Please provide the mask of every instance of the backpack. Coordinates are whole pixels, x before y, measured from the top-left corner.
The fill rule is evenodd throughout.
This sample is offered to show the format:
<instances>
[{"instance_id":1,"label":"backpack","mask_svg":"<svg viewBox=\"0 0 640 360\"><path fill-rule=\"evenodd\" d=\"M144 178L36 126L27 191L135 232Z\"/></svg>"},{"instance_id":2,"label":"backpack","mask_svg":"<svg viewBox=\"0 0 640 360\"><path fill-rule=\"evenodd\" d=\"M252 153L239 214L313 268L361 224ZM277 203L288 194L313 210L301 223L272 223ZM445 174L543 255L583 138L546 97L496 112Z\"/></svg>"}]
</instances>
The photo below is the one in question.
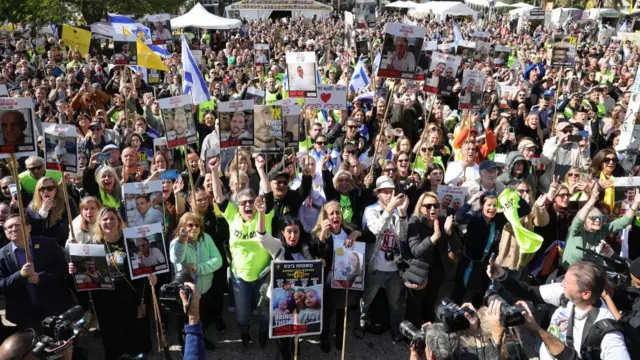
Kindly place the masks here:
<instances>
[{"instance_id":1,"label":"backpack","mask_svg":"<svg viewBox=\"0 0 640 360\"><path fill-rule=\"evenodd\" d=\"M590 329L585 341L581 347L581 358L585 360L597 360L601 358L600 356L601 350L600 345L604 336L608 333L615 331L618 331L622 333L624 337L627 350L632 360L640 360L640 335L636 329L626 321L618 321L611 319L603 319L594 323Z\"/></svg>"}]
</instances>

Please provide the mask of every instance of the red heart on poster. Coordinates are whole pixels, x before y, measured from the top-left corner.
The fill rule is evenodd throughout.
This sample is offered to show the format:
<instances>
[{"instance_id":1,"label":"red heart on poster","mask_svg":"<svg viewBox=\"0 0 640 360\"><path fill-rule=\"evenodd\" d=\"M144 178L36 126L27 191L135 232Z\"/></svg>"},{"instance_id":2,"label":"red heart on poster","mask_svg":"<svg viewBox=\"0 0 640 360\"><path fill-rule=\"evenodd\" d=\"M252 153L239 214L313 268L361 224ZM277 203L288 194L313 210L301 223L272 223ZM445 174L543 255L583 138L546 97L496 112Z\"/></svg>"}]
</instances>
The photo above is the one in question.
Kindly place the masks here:
<instances>
[{"instance_id":1,"label":"red heart on poster","mask_svg":"<svg viewBox=\"0 0 640 360\"><path fill-rule=\"evenodd\" d=\"M325 103L327 103L330 99L332 95L329 93L322 93L320 96L321 100Z\"/></svg>"}]
</instances>

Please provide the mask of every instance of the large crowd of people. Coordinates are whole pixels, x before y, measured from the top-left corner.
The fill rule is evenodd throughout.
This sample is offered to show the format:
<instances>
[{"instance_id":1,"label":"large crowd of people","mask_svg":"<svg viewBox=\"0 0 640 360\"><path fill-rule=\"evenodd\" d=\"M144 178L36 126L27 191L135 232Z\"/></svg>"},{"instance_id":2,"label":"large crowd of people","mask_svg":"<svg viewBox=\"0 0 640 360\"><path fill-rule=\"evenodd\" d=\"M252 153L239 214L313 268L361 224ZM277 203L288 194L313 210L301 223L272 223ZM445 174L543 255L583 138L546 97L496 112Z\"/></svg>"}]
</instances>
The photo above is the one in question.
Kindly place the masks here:
<instances>
[{"instance_id":1,"label":"large crowd of people","mask_svg":"<svg viewBox=\"0 0 640 360\"><path fill-rule=\"evenodd\" d=\"M154 140L165 136L158 100L183 94L181 52L173 52L157 85L150 86L141 73L113 63L109 41L94 40L87 57L48 36L44 52L36 51L33 32L5 34L0 42L0 86L7 88L7 97L32 98L39 154L19 159L19 194L8 166L0 159L0 242L0 290L6 299L6 319L16 327L3 327L2 338L27 328L42 329L41 320L78 304L93 312L107 359L152 352L152 292L181 272L192 274L203 329L238 327L242 347L251 346L250 319L255 315L259 347L275 340L283 360L293 358L291 339L269 340L268 284L271 261L323 260L325 277L320 344L323 353L343 346L344 302L359 303L359 322L346 324L357 338L388 330L394 343L407 341L399 327L404 320L425 328L426 350L412 347L411 358L455 359L463 353L480 358L515 358L507 349L499 302L484 303L486 290L496 289L512 304L522 304L525 327L541 340L540 359L579 354L589 328L599 319L614 319L626 324L603 336L597 347L602 359L630 359L637 355L625 344L627 324L637 330L640 303L626 287L640 287L640 195L635 187L618 187L617 179L640 174L640 166L624 169L620 164L636 153L615 150L627 130L623 125L633 110L632 91L640 57L638 43L604 36L593 38L575 29L577 44L574 66L550 67L550 43L566 29L520 25L501 15L479 21L411 17L401 12L382 12L377 26L345 32L344 17L338 13L323 19L291 18L243 21L241 29L202 32L190 40L190 49L203 51L200 67L212 99L193 108L198 140L183 147L154 152ZM349 86L356 65L362 62L371 82L348 95L347 111L320 111L302 106L299 146L282 154L262 154L255 148L221 148L217 109L222 102L247 98L249 87L264 91L264 104L271 105L287 97L286 53L315 52L320 83ZM401 23L426 28L425 40L447 45L459 36L470 41L477 32L486 33L489 46L510 46L511 54L497 62L491 57L462 61L449 86L438 94L423 91L423 81L376 77L374 55L382 53L387 23ZM129 222L147 224L162 221L171 273L131 280L123 230ZM78 270L65 254L70 243L103 244L108 255L113 290L78 292L72 281ZM78 173L62 173L45 167L42 123L72 124L77 128ZM346 292L331 287L335 243L365 242L363 291ZM445 331L435 310L447 298L474 311L471 329L453 336ZM159 179L168 170L178 170L177 179L162 179L162 198L137 197L134 220L125 209L123 185ZM465 68L485 72L484 88L475 95L480 109L461 109L462 78ZM628 260L629 283L613 283L604 258ZM146 240L139 243L141 261L164 262L164 256ZM533 251L523 248L523 234L538 234L541 242ZM207 350L216 349L213 329L203 338ZM499 197L509 192L515 212L509 213ZM355 44L366 40L370 52L357 56ZM443 187L460 189L462 197L443 196ZM236 324L226 324L222 316L227 311L235 314ZM254 51L253 44L269 44L269 52ZM19 196L25 208L25 222L18 214ZM530 302L550 304L543 311ZM172 319L162 316L167 332ZM25 243L29 243L31 258L25 257ZM13 130L2 122L2 135ZM25 226L31 240L24 243Z\"/></svg>"}]
</instances>

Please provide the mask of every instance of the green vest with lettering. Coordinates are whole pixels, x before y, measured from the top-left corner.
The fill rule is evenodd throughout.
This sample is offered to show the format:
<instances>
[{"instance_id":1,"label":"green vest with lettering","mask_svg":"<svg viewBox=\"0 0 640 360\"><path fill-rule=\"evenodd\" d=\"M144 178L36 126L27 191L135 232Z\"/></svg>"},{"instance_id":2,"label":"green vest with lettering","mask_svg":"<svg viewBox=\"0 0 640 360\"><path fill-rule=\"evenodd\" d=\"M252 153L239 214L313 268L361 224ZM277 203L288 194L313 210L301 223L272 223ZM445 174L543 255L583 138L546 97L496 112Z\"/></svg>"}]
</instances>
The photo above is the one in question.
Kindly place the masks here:
<instances>
[{"instance_id":1,"label":"green vest with lettering","mask_svg":"<svg viewBox=\"0 0 640 360\"><path fill-rule=\"evenodd\" d=\"M210 100L199 104L199 108L198 119L199 123L203 123L205 114L208 110L215 111L216 106L215 101L213 98Z\"/></svg>"},{"instance_id":2,"label":"green vest with lettering","mask_svg":"<svg viewBox=\"0 0 640 360\"><path fill-rule=\"evenodd\" d=\"M25 171L19 174L20 184L21 188L25 190L28 194L33 195L35 191L37 180L33 177L29 171ZM46 170L45 176L51 177L57 182L61 181L62 176L62 172L55 170Z\"/></svg>"}]
</instances>

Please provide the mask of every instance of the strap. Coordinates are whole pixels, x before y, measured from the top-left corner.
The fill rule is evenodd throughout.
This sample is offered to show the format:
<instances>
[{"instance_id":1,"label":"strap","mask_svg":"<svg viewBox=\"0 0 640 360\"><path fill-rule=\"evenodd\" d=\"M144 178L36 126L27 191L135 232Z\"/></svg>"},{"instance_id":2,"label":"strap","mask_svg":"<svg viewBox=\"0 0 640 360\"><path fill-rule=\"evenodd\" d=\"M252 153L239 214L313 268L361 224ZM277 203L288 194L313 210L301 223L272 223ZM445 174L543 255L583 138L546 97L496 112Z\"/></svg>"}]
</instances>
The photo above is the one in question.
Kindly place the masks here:
<instances>
[{"instance_id":1,"label":"strap","mask_svg":"<svg viewBox=\"0 0 640 360\"><path fill-rule=\"evenodd\" d=\"M494 242L496 224L493 220L490 227L490 233L481 260L473 260L469 258L470 261L468 266L465 271L464 276L464 284L466 288L470 275L473 269L474 264L478 262L484 262L486 259L492 246L493 240Z\"/></svg>"},{"instance_id":2,"label":"strap","mask_svg":"<svg viewBox=\"0 0 640 360\"><path fill-rule=\"evenodd\" d=\"M581 347L584 347L586 338L589 332L584 330L591 329L596 320L598 316L601 303L597 301L597 303L593 305L587 316L583 329L581 340ZM572 308L569 316L566 337L566 345L571 348L574 348L574 339L573 334L575 311L575 303Z\"/></svg>"},{"instance_id":3,"label":"strap","mask_svg":"<svg viewBox=\"0 0 640 360\"><path fill-rule=\"evenodd\" d=\"M611 332L618 331L624 334L624 327L620 322L613 319L601 319L593 324L593 325L589 330L586 338L583 343L581 351L582 358L588 358L585 354L591 354L599 356L601 351L601 343L605 335Z\"/></svg>"}]
</instances>

